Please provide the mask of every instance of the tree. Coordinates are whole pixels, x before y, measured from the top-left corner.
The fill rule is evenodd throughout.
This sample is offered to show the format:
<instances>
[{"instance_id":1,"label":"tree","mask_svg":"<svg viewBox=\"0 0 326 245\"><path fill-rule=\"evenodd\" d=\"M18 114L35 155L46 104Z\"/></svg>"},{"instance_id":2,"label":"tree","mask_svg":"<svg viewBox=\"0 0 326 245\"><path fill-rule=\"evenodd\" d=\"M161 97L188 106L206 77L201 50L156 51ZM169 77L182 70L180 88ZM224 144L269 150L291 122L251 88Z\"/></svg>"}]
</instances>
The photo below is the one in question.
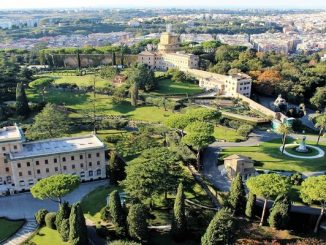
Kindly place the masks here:
<instances>
[{"instance_id":1,"label":"tree","mask_svg":"<svg viewBox=\"0 0 326 245\"><path fill-rule=\"evenodd\" d=\"M16 111L17 115L24 117L26 117L29 115L30 109L29 109L27 97L25 92L24 85L21 83L17 83L16 94Z\"/></svg>"},{"instance_id":2,"label":"tree","mask_svg":"<svg viewBox=\"0 0 326 245\"><path fill-rule=\"evenodd\" d=\"M54 79L52 78L40 78L35 80L30 83L29 82L29 86L31 86L33 88L39 89L41 91L42 99L43 103L45 100L45 93L48 88L53 84Z\"/></svg>"},{"instance_id":3,"label":"tree","mask_svg":"<svg viewBox=\"0 0 326 245\"><path fill-rule=\"evenodd\" d=\"M112 52L112 66L116 66L116 57L115 52Z\"/></svg>"},{"instance_id":4,"label":"tree","mask_svg":"<svg viewBox=\"0 0 326 245\"><path fill-rule=\"evenodd\" d=\"M180 183L178 187L177 193L174 204L173 214L171 232L175 239L177 240L181 240L185 237L187 228L186 225L185 204L185 197L182 183Z\"/></svg>"},{"instance_id":5,"label":"tree","mask_svg":"<svg viewBox=\"0 0 326 245\"><path fill-rule=\"evenodd\" d=\"M87 233L87 229L85 221L84 215L81 208L80 203L75 203L77 204L73 205L71 211L69 219L69 225L70 229L69 234L69 243L72 245L86 245L88 244Z\"/></svg>"},{"instance_id":6,"label":"tree","mask_svg":"<svg viewBox=\"0 0 326 245\"><path fill-rule=\"evenodd\" d=\"M176 187L181 174L181 167L176 156L176 154L163 147L154 147L150 149L144 150L139 157L131 161L126 167L127 178L121 182L127 194L131 197L142 202L151 201L154 195L159 195L163 194L167 195L167 193L173 191Z\"/></svg>"},{"instance_id":7,"label":"tree","mask_svg":"<svg viewBox=\"0 0 326 245\"><path fill-rule=\"evenodd\" d=\"M201 241L201 245L210 245L227 244L231 244L233 233L233 231L234 223L232 219L232 215L229 209L223 208L217 212L212 220L209 225L204 235L202 236Z\"/></svg>"},{"instance_id":8,"label":"tree","mask_svg":"<svg viewBox=\"0 0 326 245\"><path fill-rule=\"evenodd\" d=\"M315 203L319 203L321 210L314 229L314 232L317 233L319 226L320 222L324 215L326 206L326 175L319 175L321 176L316 176L310 177L304 180L301 186L300 192L300 196L304 202L310 204Z\"/></svg>"},{"instance_id":9,"label":"tree","mask_svg":"<svg viewBox=\"0 0 326 245\"><path fill-rule=\"evenodd\" d=\"M317 128L319 128L319 132L317 140L317 145L319 144L320 138L323 134L324 131L326 127L326 113L323 113L323 114L316 117L316 121L315 126Z\"/></svg>"},{"instance_id":10,"label":"tree","mask_svg":"<svg viewBox=\"0 0 326 245\"><path fill-rule=\"evenodd\" d=\"M270 214L268 221L271 227L273 227L277 229L285 229L288 223L289 219L289 214L291 206L291 204L287 194L282 194L278 196L277 196L271 209Z\"/></svg>"},{"instance_id":11,"label":"tree","mask_svg":"<svg viewBox=\"0 0 326 245\"><path fill-rule=\"evenodd\" d=\"M147 217L147 213L144 206L141 204L135 204L130 207L129 212L127 217L128 229L128 230L130 237L136 240L141 242L147 240L148 238L148 228Z\"/></svg>"},{"instance_id":12,"label":"tree","mask_svg":"<svg viewBox=\"0 0 326 245\"><path fill-rule=\"evenodd\" d=\"M70 227L69 226L69 218L67 219L62 220L60 227L57 227L57 229L59 232L60 236L62 240L62 241L67 242L68 242L69 238Z\"/></svg>"},{"instance_id":13,"label":"tree","mask_svg":"<svg viewBox=\"0 0 326 245\"><path fill-rule=\"evenodd\" d=\"M125 170L125 166L126 166L125 162L120 159L116 152L117 151L111 151L110 156L108 167L108 173L111 185L112 184L117 184L119 180L120 181L124 180L126 176Z\"/></svg>"},{"instance_id":14,"label":"tree","mask_svg":"<svg viewBox=\"0 0 326 245\"><path fill-rule=\"evenodd\" d=\"M264 204L261 218L260 225L261 226L263 225L266 211L267 207L267 200L271 198L274 198L278 195L287 193L289 189L289 183L288 179L281 175L272 173L273 174L263 174L253 177L249 178L249 179L246 184L250 192L255 195L264 199Z\"/></svg>"},{"instance_id":15,"label":"tree","mask_svg":"<svg viewBox=\"0 0 326 245\"><path fill-rule=\"evenodd\" d=\"M200 169L201 167L201 160L200 158L202 149L207 146L211 143L214 142L213 131L214 133L214 128L212 124L204 122L198 121L197 121L188 125L185 129L186 133L187 133L185 137L182 138L182 143L189 145L196 148L197 152L197 168Z\"/></svg>"},{"instance_id":16,"label":"tree","mask_svg":"<svg viewBox=\"0 0 326 245\"><path fill-rule=\"evenodd\" d=\"M281 123L278 127L276 131L278 131L276 132L282 135L282 154L284 153L286 141L287 135L290 134L291 130L291 127L284 123Z\"/></svg>"},{"instance_id":17,"label":"tree","mask_svg":"<svg viewBox=\"0 0 326 245\"><path fill-rule=\"evenodd\" d=\"M31 188L31 192L34 197L42 200L47 199L49 199L60 204L61 204L62 200L63 197L71 192L79 186L80 180L78 176L66 174L57 174L59 175L54 175L40 180Z\"/></svg>"},{"instance_id":18,"label":"tree","mask_svg":"<svg viewBox=\"0 0 326 245\"><path fill-rule=\"evenodd\" d=\"M184 128L192 121L189 120L191 120L187 115L183 114L175 114L177 115L172 115L169 117L168 118L165 123L169 128L177 129L181 131L181 132L182 137L184 133L183 132Z\"/></svg>"},{"instance_id":19,"label":"tree","mask_svg":"<svg viewBox=\"0 0 326 245\"><path fill-rule=\"evenodd\" d=\"M250 192L249 192L247 201L246 206L245 215L250 219L252 219L254 216L254 212L256 201L256 195Z\"/></svg>"},{"instance_id":20,"label":"tree","mask_svg":"<svg viewBox=\"0 0 326 245\"><path fill-rule=\"evenodd\" d=\"M320 110L324 110L326 106L326 87L318 87L316 90L315 94L313 96L310 100L311 104L312 104L317 108Z\"/></svg>"},{"instance_id":21,"label":"tree","mask_svg":"<svg viewBox=\"0 0 326 245\"><path fill-rule=\"evenodd\" d=\"M185 82L187 80L187 76L186 75L183 71L177 70L173 73L172 77L172 81L177 82Z\"/></svg>"},{"instance_id":22,"label":"tree","mask_svg":"<svg viewBox=\"0 0 326 245\"><path fill-rule=\"evenodd\" d=\"M137 82L134 82L131 86L129 91L130 93L131 105L135 107L137 106L138 100L138 86Z\"/></svg>"},{"instance_id":23,"label":"tree","mask_svg":"<svg viewBox=\"0 0 326 245\"><path fill-rule=\"evenodd\" d=\"M55 106L51 104L47 104L40 113L35 116L34 122L28 131L30 139L37 139L54 138L63 136L68 130L68 119L66 115L58 110Z\"/></svg>"},{"instance_id":24,"label":"tree","mask_svg":"<svg viewBox=\"0 0 326 245\"><path fill-rule=\"evenodd\" d=\"M233 180L231 185L229 197L228 201L235 215L243 215L245 211L246 201L246 195L245 188L243 183L242 178L240 174L237 174L237 175Z\"/></svg>"},{"instance_id":25,"label":"tree","mask_svg":"<svg viewBox=\"0 0 326 245\"><path fill-rule=\"evenodd\" d=\"M122 207L120 198L119 194L117 190L115 190L111 192L109 198L109 211L112 218L112 223L114 224L115 228L115 229L119 234L123 234L125 230L125 216L124 211Z\"/></svg>"},{"instance_id":26,"label":"tree","mask_svg":"<svg viewBox=\"0 0 326 245\"><path fill-rule=\"evenodd\" d=\"M58 231L60 232L59 226L60 228L61 226L61 224L64 219L68 219L70 214L71 208L68 202L62 202L64 203L60 204L59 209L56 215L56 218L55 223Z\"/></svg>"}]
</instances>

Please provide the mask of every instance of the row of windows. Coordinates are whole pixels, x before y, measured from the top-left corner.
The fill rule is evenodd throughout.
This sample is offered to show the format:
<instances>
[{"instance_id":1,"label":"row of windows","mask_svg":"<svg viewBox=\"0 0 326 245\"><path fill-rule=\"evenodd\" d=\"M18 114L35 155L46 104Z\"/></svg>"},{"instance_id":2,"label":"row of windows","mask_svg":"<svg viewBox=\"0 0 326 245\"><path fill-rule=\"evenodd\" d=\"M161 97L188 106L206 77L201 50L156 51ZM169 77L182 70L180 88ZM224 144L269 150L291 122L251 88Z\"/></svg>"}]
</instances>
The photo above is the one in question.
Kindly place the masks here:
<instances>
[{"instance_id":1,"label":"row of windows","mask_svg":"<svg viewBox=\"0 0 326 245\"><path fill-rule=\"evenodd\" d=\"M18 149L17 145L13 145L14 150L17 150ZM4 145L2 148L2 151L6 151L6 147Z\"/></svg>"},{"instance_id":2,"label":"row of windows","mask_svg":"<svg viewBox=\"0 0 326 245\"><path fill-rule=\"evenodd\" d=\"M41 170L39 169L37 169L36 172L36 174L41 174ZM72 164L71 167L71 169L75 169L76 168L75 164ZM28 171L27 173L30 177L32 175L32 171ZM60 168L56 167L54 169L55 172L58 172ZM50 172L49 168L46 168L45 171L47 173L49 173ZM63 166L63 170L65 171L67 170L67 166ZM23 176L23 172L19 172L19 175L20 177ZM84 166L84 165L82 162L80 165L80 168L83 168ZM92 167L92 162L89 162L88 165L90 167ZM97 165L99 166L100 165L100 161L97 161ZM8 170L9 172L9 169Z\"/></svg>"},{"instance_id":3,"label":"row of windows","mask_svg":"<svg viewBox=\"0 0 326 245\"><path fill-rule=\"evenodd\" d=\"M11 176L6 176L6 180L7 182L11 182ZM0 183L4 182L3 181L2 177L0 177Z\"/></svg>"},{"instance_id":4,"label":"row of windows","mask_svg":"<svg viewBox=\"0 0 326 245\"><path fill-rule=\"evenodd\" d=\"M17 167L20 168L21 168L22 164L21 166L21 163L17 163ZM62 161L65 162L66 162L66 157L62 157ZM35 161L35 164L38 165L40 164L40 161L36 160L38 161ZM71 160L73 161L75 160L75 156L71 156ZM83 159L84 157L85 156L81 155L80 154L79 159ZM44 159L44 163L47 164L50 162L46 159L45 161ZM27 167L30 167L30 162L26 162ZM55 163L57 163L57 158L54 158L53 161ZM100 157L100 153L96 153L96 157ZM93 156L90 154L88 154L88 158L90 158Z\"/></svg>"}]
</instances>

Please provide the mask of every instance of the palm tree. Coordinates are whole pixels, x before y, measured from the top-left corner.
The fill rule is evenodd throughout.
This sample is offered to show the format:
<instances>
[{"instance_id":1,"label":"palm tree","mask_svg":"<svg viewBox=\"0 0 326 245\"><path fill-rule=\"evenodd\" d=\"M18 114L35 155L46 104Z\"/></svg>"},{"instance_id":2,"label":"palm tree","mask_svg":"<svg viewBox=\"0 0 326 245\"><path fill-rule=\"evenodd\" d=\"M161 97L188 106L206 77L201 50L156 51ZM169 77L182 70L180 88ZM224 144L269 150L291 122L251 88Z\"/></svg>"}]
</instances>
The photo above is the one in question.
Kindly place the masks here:
<instances>
[{"instance_id":1,"label":"palm tree","mask_svg":"<svg viewBox=\"0 0 326 245\"><path fill-rule=\"evenodd\" d=\"M319 143L321 135L322 136L324 129L325 131L326 125L326 113L324 113L316 117L316 120L315 127L320 129L319 132L317 142L317 146Z\"/></svg>"},{"instance_id":2,"label":"palm tree","mask_svg":"<svg viewBox=\"0 0 326 245\"><path fill-rule=\"evenodd\" d=\"M281 123L279 127L277 129L277 133L281 134L282 136L282 155L284 152L285 146L287 135L289 135L291 132L291 127L284 123Z\"/></svg>"}]
</instances>

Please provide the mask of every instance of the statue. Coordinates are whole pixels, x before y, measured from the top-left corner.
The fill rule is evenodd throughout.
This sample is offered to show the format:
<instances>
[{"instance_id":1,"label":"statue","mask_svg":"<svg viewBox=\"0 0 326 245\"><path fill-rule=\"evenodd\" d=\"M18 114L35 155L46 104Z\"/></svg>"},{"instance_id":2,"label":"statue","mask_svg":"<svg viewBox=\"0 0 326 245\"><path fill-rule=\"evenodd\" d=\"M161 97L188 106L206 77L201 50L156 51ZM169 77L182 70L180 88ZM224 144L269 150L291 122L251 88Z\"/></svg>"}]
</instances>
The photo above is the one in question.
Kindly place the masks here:
<instances>
[{"instance_id":1,"label":"statue","mask_svg":"<svg viewBox=\"0 0 326 245\"><path fill-rule=\"evenodd\" d=\"M280 93L274 102L273 105L275 111L285 112L287 109L287 103L285 99L281 97L283 96Z\"/></svg>"},{"instance_id":2,"label":"statue","mask_svg":"<svg viewBox=\"0 0 326 245\"><path fill-rule=\"evenodd\" d=\"M299 146L299 148L298 146L295 150L298 152L299 152L303 153L308 152L308 148L306 146L306 136L303 136L302 140Z\"/></svg>"}]
</instances>

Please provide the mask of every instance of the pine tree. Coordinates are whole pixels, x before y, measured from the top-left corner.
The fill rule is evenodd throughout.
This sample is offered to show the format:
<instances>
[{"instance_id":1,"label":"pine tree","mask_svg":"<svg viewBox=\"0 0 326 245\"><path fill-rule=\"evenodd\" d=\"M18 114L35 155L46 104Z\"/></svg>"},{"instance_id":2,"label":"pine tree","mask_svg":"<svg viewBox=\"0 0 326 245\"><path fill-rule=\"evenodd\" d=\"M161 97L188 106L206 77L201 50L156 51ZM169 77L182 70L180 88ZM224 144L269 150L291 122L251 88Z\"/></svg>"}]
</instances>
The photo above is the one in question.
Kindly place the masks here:
<instances>
[{"instance_id":1,"label":"pine tree","mask_svg":"<svg viewBox=\"0 0 326 245\"><path fill-rule=\"evenodd\" d=\"M16 92L16 112L18 116L26 117L29 115L30 109L29 109L27 97L25 92L24 85L21 83L17 83Z\"/></svg>"},{"instance_id":2,"label":"pine tree","mask_svg":"<svg viewBox=\"0 0 326 245\"><path fill-rule=\"evenodd\" d=\"M248 199L246 205L245 215L249 218L252 219L254 216L254 211L256 203L256 195L255 195L250 192L249 191Z\"/></svg>"},{"instance_id":3,"label":"pine tree","mask_svg":"<svg viewBox=\"0 0 326 245\"><path fill-rule=\"evenodd\" d=\"M130 90L130 95L131 101L131 105L136 107L138 102L138 84L135 82L131 85Z\"/></svg>"},{"instance_id":4,"label":"pine tree","mask_svg":"<svg viewBox=\"0 0 326 245\"><path fill-rule=\"evenodd\" d=\"M118 191L115 190L111 192L109 198L109 211L112 219L112 223L114 224L116 232L122 235L125 231L125 214L123 209L121 203L120 197Z\"/></svg>"},{"instance_id":5,"label":"pine tree","mask_svg":"<svg viewBox=\"0 0 326 245\"><path fill-rule=\"evenodd\" d=\"M141 204L135 204L130 207L127 219L128 226L128 230L130 237L138 241L143 241L147 239L148 237L148 231L147 214L145 209L143 205Z\"/></svg>"},{"instance_id":6,"label":"pine tree","mask_svg":"<svg viewBox=\"0 0 326 245\"><path fill-rule=\"evenodd\" d=\"M61 222L65 219L69 219L69 217L71 209L68 202L62 202L64 203L60 204L59 209L56 216L56 222L55 220L56 227L60 227L61 227ZM60 232L59 228L58 228L59 232Z\"/></svg>"},{"instance_id":7,"label":"pine tree","mask_svg":"<svg viewBox=\"0 0 326 245\"><path fill-rule=\"evenodd\" d=\"M61 222L61 223L60 227L57 227L58 230L61 238L63 240L61 241L67 242L69 239L69 234L70 230L69 223L69 219L63 219Z\"/></svg>"},{"instance_id":8,"label":"pine tree","mask_svg":"<svg viewBox=\"0 0 326 245\"><path fill-rule=\"evenodd\" d=\"M245 211L246 201L246 195L245 188L243 184L242 178L240 174L237 174L237 175L232 182L229 198L228 200L231 207L235 215L243 215Z\"/></svg>"},{"instance_id":9,"label":"pine tree","mask_svg":"<svg viewBox=\"0 0 326 245\"><path fill-rule=\"evenodd\" d=\"M110 154L110 157L108 167L108 173L110 181L110 183L115 185L118 181L122 181L126 176L125 169L125 165L124 161L121 161L117 155L118 154L114 151L113 150Z\"/></svg>"},{"instance_id":10,"label":"pine tree","mask_svg":"<svg viewBox=\"0 0 326 245\"><path fill-rule=\"evenodd\" d=\"M71 211L69 219L69 225L70 229L69 236L69 240L70 244L75 245L84 245L88 244L87 235L87 229L84 216L79 203L73 205Z\"/></svg>"},{"instance_id":11,"label":"pine tree","mask_svg":"<svg viewBox=\"0 0 326 245\"><path fill-rule=\"evenodd\" d=\"M288 223L289 219L289 214L291 206L290 200L289 199L287 195L283 194L280 194L275 200L271 210L270 211L270 215L268 221L271 227L273 227L277 229L285 229Z\"/></svg>"},{"instance_id":12,"label":"pine tree","mask_svg":"<svg viewBox=\"0 0 326 245\"><path fill-rule=\"evenodd\" d=\"M218 211L210 223L205 233L201 239L201 245L208 245L227 244L231 244L232 240L233 230L233 225L232 214L230 210L225 208L223 208Z\"/></svg>"},{"instance_id":13,"label":"pine tree","mask_svg":"<svg viewBox=\"0 0 326 245\"><path fill-rule=\"evenodd\" d=\"M186 231L186 224L185 205L185 197L183 189L183 185L181 182L178 187L178 189L174 204L172 225L171 232L175 239L177 240L181 240L184 238Z\"/></svg>"}]
</instances>

